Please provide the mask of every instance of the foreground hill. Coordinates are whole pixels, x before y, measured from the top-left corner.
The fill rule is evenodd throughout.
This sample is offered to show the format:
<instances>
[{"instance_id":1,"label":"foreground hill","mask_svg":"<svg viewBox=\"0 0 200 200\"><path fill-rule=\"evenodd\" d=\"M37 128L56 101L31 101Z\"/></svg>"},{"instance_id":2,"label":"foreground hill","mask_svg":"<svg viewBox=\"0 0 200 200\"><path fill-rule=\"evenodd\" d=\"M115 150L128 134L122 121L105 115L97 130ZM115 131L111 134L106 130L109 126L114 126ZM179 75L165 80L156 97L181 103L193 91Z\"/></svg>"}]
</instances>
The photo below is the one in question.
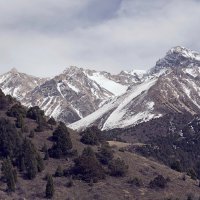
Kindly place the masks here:
<instances>
[{"instance_id":1,"label":"foreground hill","mask_svg":"<svg viewBox=\"0 0 200 200\"><path fill-rule=\"evenodd\" d=\"M56 123L51 117L51 120L45 117L43 112L36 107L27 109L9 96L6 96L0 91L0 144L1 166L8 166L2 168L0 184L0 199L46 199L45 195L46 185L52 174L53 183L55 192L52 198L57 200L70 199L84 200L93 199L105 200L114 199L122 200L127 199L141 199L139 200L156 199L160 200L169 199L188 199L193 194L198 199L200 190L198 181L194 181L190 177L175 171L163 165L122 149L120 147L130 145L122 143L112 142L113 147L104 146L105 142L102 137L98 141L94 140L95 135L99 137L100 132L96 129L92 129L88 132L82 133L84 137L73 131L65 127L63 123ZM88 148L85 143L90 141L96 142ZM88 134L94 137L87 138ZM107 152L105 155L99 152ZM108 149L103 151L102 147ZM9 174L5 173L7 171L11 172ZM93 151L97 153L93 155ZM110 155L113 151L113 156Z\"/></svg>"}]
</instances>

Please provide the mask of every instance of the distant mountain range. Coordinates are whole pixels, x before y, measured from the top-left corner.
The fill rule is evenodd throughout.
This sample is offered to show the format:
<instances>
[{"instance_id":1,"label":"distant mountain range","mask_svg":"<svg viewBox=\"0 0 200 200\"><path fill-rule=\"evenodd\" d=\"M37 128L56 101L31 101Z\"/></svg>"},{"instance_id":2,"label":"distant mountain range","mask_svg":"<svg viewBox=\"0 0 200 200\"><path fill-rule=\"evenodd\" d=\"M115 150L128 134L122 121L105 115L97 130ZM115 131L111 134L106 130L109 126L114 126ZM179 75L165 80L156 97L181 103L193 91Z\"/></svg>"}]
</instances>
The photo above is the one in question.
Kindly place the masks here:
<instances>
[{"instance_id":1,"label":"distant mountain range","mask_svg":"<svg viewBox=\"0 0 200 200\"><path fill-rule=\"evenodd\" d=\"M157 61L156 65L146 72L138 70L134 70L129 72L123 71L117 75L113 75L107 72L99 72L92 70L75 67L68 68L62 73L54 78L42 79L27 75L19 72L14 69L7 73L0 76L0 87L5 94L10 94L27 106L33 106L38 105L48 116L52 116L59 120L64 122L69 125L70 123L70 128L80 130L93 125L97 126L103 130L108 130L116 128L127 128L146 121L164 116L170 113L189 113L192 115L200 113L200 53L178 46L170 49L164 57Z\"/></svg>"},{"instance_id":2,"label":"distant mountain range","mask_svg":"<svg viewBox=\"0 0 200 200\"><path fill-rule=\"evenodd\" d=\"M69 67L62 73L52 78L39 78L18 72L15 68L7 73L0 76L0 87L5 94L10 94L26 106L38 106L45 111L45 115L52 116L56 119L64 122L68 124L75 122L94 112L106 102L114 97L125 93L130 85L135 85L142 82L142 77L145 72L141 70L131 71L132 72L123 71L117 75L113 75L107 72L99 72L92 70L87 70L76 67Z\"/></svg>"}]
</instances>

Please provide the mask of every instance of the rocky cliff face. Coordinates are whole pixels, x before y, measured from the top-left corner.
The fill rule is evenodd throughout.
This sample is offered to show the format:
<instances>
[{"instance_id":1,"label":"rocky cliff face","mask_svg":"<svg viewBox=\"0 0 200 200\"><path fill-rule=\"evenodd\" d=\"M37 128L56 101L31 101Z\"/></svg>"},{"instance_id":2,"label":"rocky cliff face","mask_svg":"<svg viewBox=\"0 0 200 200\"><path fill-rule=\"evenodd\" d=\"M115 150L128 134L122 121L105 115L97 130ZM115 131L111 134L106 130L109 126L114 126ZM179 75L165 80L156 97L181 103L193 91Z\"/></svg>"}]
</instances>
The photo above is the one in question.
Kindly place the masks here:
<instances>
[{"instance_id":1,"label":"rocky cliff face","mask_svg":"<svg viewBox=\"0 0 200 200\"><path fill-rule=\"evenodd\" d=\"M58 120L63 121L68 124L79 120L95 111L111 98L118 96L126 92L126 91L130 85L142 82L142 72L138 73L126 72L122 72L118 75L113 75L107 72L99 72L92 70L87 70L76 67L70 67L60 74L51 79L41 79L17 72L17 70L13 69L9 72L1 76L1 87L6 94L10 94L22 102L25 106L38 106L45 111L46 115L55 117Z\"/></svg>"},{"instance_id":2,"label":"rocky cliff face","mask_svg":"<svg viewBox=\"0 0 200 200\"><path fill-rule=\"evenodd\" d=\"M39 78L22 73L19 73L14 67L13 69L5 74L1 75L0 76L0 87L3 91L5 94L9 94L15 98L21 101L24 99L27 93L28 92L32 90L39 85L46 81L48 79Z\"/></svg>"},{"instance_id":3,"label":"rocky cliff face","mask_svg":"<svg viewBox=\"0 0 200 200\"><path fill-rule=\"evenodd\" d=\"M193 51L180 47L175 47L168 52L165 57L159 60L156 64L145 76L142 82L131 86L127 92L119 97L113 99L98 110L85 118L69 126L74 129L83 129L87 126L97 125L100 129L107 130L117 128L125 128L156 118L163 116L169 113L189 113L193 115L200 112L200 55Z\"/></svg>"}]
</instances>

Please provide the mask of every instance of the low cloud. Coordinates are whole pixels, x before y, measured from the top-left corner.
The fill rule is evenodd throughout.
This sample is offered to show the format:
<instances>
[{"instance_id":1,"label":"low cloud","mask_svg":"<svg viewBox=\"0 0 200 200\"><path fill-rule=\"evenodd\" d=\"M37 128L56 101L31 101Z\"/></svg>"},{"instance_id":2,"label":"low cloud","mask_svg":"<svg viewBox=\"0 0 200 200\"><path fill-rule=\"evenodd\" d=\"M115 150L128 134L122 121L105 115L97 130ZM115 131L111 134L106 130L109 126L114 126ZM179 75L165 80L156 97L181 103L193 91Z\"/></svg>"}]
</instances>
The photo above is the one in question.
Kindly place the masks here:
<instances>
[{"instance_id":1,"label":"low cloud","mask_svg":"<svg viewBox=\"0 0 200 200\"><path fill-rule=\"evenodd\" d=\"M143 69L148 69L153 66L158 59L164 56L169 49L174 46L181 45L194 50L200 51L200 45L199 41L200 29L199 25L200 19L200 2L196 0L156 0L152 1L144 0L83 0L70 1L58 0L35 0L30 3L25 0L9 0L0 2L0 73L8 71L11 67L15 67L24 72L31 74L42 76L52 76L59 73L67 67L71 65L99 70L106 70L117 74L120 70Z\"/></svg>"}]
</instances>

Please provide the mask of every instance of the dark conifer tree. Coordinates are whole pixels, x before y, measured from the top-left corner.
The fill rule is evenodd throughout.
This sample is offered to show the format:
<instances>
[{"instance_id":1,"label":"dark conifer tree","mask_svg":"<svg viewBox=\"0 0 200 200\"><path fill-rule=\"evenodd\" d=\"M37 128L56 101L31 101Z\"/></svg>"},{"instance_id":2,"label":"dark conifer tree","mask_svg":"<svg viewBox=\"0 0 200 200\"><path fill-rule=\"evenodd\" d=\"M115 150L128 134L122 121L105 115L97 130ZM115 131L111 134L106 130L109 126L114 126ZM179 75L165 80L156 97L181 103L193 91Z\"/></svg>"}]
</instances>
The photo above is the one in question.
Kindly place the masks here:
<instances>
[{"instance_id":1,"label":"dark conifer tree","mask_svg":"<svg viewBox=\"0 0 200 200\"><path fill-rule=\"evenodd\" d=\"M2 169L1 167L2 172L7 184L8 191L10 192L14 192L15 190L15 182L17 181L16 174L13 173L16 173L13 168L10 158L8 158L4 160L2 164Z\"/></svg>"},{"instance_id":2,"label":"dark conifer tree","mask_svg":"<svg viewBox=\"0 0 200 200\"><path fill-rule=\"evenodd\" d=\"M51 199L54 195L54 188L53 179L51 175L49 175L47 179L46 190L46 198L47 198Z\"/></svg>"},{"instance_id":3,"label":"dark conifer tree","mask_svg":"<svg viewBox=\"0 0 200 200\"><path fill-rule=\"evenodd\" d=\"M56 158L60 158L63 156L69 155L68 154L72 148L72 142L70 137L70 133L69 133L67 128L62 122L53 133L53 137L54 143L53 147L49 150L50 156Z\"/></svg>"},{"instance_id":4,"label":"dark conifer tree","mask_svg":"<svg viewBox=\"0 0 200 200\"><path fill-rule=\"evenodd\" d=\"M16 120L16 127L18 128L22 128L23 130L24 126L24 120L22 116L23 115L17 115Z\"/></svg>"},{"instance_id":5,"label":"dark conifer tree","mask_svg":"<svg viewBox=\"0 0 200 200\"><path fill-rule=\"evenodd\" d=\"M44 158L44 160L49 160L49 154L48 150L46 150Z\"/></svg>"}]
</instances>

